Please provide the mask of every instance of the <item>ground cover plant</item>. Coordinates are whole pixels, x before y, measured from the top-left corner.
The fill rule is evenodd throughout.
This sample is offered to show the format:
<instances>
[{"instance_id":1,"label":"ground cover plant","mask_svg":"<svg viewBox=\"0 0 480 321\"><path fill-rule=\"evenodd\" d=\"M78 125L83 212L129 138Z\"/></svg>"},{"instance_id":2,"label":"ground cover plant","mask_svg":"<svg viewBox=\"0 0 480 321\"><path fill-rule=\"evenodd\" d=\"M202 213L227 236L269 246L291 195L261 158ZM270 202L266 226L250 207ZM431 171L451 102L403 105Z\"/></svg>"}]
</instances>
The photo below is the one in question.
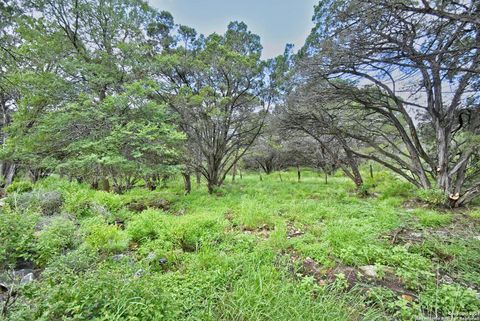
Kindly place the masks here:
<instances>
[{"instance_id":1,"label":"ground cover plant","mask_svg":"<svg viewBox=\"0 0 480 321\"><path fill-rule=\"evenodd\" d=\"M480 271L478 261L480 250L478 209L465 209L453 212L440 209L419 200L415 205L407 201L414 198L414 189L408 190L392 176L379 172L369 197L359 195L351 181L343 176L331 177L327 183L314 172L302 169L302 180L298 183L296 171L283 172L281 181L277 174L259 178L258 173L249 173L211 194L202 186L194 187L190 194L184 195L181 179L171 179L165 188L152 191L140 186L122 195L91 190L89 186L54 177L37 182L32 191L12 191L1 206L2 287L14 286L10 301L4 301L2 317L11 320L159 320L412 320L416 318L474 314L479 308ZM45 193L59 192L64 200L59 211L53 214L42 212L42 203L31 197L29 205L17 201L37 191ZM32 271L34 281L8 282L8 276L19 269L19 264ZM152 199L162 200L169 208L128 208L131 203L148 202Z\"/></svg>"}]
</instances>

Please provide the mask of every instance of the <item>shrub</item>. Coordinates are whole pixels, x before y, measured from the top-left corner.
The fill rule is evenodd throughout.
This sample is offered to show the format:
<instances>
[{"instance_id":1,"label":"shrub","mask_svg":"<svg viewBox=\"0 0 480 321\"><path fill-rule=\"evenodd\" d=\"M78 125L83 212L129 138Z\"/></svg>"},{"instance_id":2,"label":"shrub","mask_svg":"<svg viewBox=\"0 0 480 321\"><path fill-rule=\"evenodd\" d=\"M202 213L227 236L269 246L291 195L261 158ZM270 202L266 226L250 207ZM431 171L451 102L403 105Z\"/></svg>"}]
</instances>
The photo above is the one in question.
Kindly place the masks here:
<instances>
[{"instance_id":1,"label":"shrub","mask_svg":"<svg viewBox=\"0 0 480 321\"><path fill-rule=\"evenodd\" d=\"M107 225L101 217L94 217L85 221L82 228L85 234L85 243L96 250L111 253L122 252L128 248L129 240L128 234L120 229L115 225Z\"/></svg>"},{"instance_id":2,"label":"shrub","mask_svg":"<svg viewBox=\"0 0 480 321\"><path fill-rule=\"evenodd\" d=\"M73 191L65 193L65 199L64 210L68 213L72 214L79 218L91 216L92 212L92 199L94 191L86 189L78 189Z\"/></svg>"},{"instance_id":3,"label":"shrub","mask_svg":"<svg viewBox=\"0 0 480 321\"><path fill-rule=\"evenodd\" d=\"M131 221L128 225L126 230L131 237L133 241L139 241L150 240L158 238L163 232L164 235L167 231L165 229L165 216L161 214L158 210L149 209L133 217Z\"/></svg>"},{"instance_id":4,"label":"shrub","mask_svg":"<svg viewBox=\"0 0 480 321\"><path fill-rule=\"evenodd\" d=\"M116 194L103 191L97 191L91 196L93 196L92 200L96 203L100 205L105 207L108 211L115 212L119 210L123 207L123 199L121 195Z\"/></svg>"},{"instance_id":5,"label":"shrub","mask_svg":"<svg viewBox=\"0 0 480 321\"><path fill-rule=\"evenodd\" d=\"M187 223L183 223L176 227L174 234L178 243L184 251L188 252L195 251L204 243L214 241L218 241L222 235L223 227L217 220L199 217L191 220Z\"/></svg>"},{"instance_id":6,"label":"shrub","mask_svg":"<svg viewBox=\"0 0 480 321\"><path fill-rule=\"evenodd\" d=\"M96 268L85 270L83 274L70 270L57 270L53 273L49 272L46 280L31 290L32 294L29 320L60 320L64 319L77 320L173 320L176 317L165 318L166 308L166 302L170 303L170 308L173 302L166 301L170 296L164 289L164 284L151 277L145 276L136 278L132 276L139 267L126 264L99 264ZM19 320L23 319L14 315L12 319Z\"/></svg>"},{"instance_id":7,"label":"shrub","mask_svg":"<svg viewBox=\"0 0 480 321\"><path fill-rule=\"evenodd\" d=\"M10 184L10 185L6 187L5 191L8 193L12 193L16 192L17 193L21 193L28 192L33 190L33 185L31 182L27 181L15 181Z\"/></svg>"},{"instance_id":8,"label":"shrub","mask_svg":"<svg viewBox=\"0 0 480 321\"><path fill-rule=\"evenodd\" d=\"M418 199L436 206L443 205L447 203L447 196L442 190L435 188L431 188L433 189L420 189L416 191L416 195Z\"/></svg>"},{"instance_id":9,"label":"shrub","mask_svg":"<svg viewBox=\"0 0 480 321\"><path fill-rule=\"evenodd\" d=\"M0 209L0 266L15 264L17 260L21 259L26 260L30 259L34 250L34 237L35 227L39 218L38 214L32 213L28 211L21 212L13 210L7 205Z\"/></svg>"},{"instance_id":10,"label":"shrub","mask_svg":"<svg viewBox=\"0 0 480 321\"><path fill-rule=\"evenodd\" d=\"M24 193L19 195L15 195L10 199L10 203L15 206L22 210L31 209L40 211L44 215L53 215L59 213L62 207L63 203L63 198L61 193L57 191L32 191L34 192Z\"/></svg>"},{"instance_id":11,"label":"shrub","mask_svg":"<svg viewBox=\"0 0 480 321\"><path fill-rule=\"evenodd\" d=\"M401 181L397 179L392 181L387 181L383 184L382 185L380 189L382 191L381 196L383 199L391 197L402 197L406 198L412 196L413 189L413 185L408 182L402 181Z\"/></svg>"},{"instance_id":12,"label":"shrub","mask_svg":"<svg viewBox=\"0 0 480 321\"><path fill-rule=\"evenodd\" d=\"M59 256L50 261L48 265L42 273L42 277L50 280L57 284L67 279L68 281L70 278L70 274L78 275L78 274L86 272L90 270L94 270L95 266L99 259L98 254L92 247L81 244L79 247L68 252L64 255Z\"/></svg>"},{"instance_id":13,"label":"shrub","mask_svg":"<svg viewBox=\"0 0 480 321\"><path fill-rule=\"evenodd\" d=\"M44 265L49 262L52 258L61 254L65 250L72 247L75 241L75 235L76 228L74 223L66 217L59 217L54 219L39 233L36 246L37 254L37 263L40 265Z\"/></svg>"}]
</instances>

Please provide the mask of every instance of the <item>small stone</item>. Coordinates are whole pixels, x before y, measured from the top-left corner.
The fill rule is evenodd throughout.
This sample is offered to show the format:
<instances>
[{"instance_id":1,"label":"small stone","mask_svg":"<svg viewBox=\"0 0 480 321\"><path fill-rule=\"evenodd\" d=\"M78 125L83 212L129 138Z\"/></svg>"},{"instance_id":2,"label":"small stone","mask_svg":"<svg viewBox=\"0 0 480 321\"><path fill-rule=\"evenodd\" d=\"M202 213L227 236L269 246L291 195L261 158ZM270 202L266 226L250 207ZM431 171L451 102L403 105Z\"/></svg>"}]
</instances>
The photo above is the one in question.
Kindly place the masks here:
<instances>
[{"instance_id":1,"label":"small stone","mask_svg":"<svg viewBox=\"0 0 480 321\"><path fill-rule=\"evenodd\" d=\"M115 261L119 261L123 259L123 258L127 256L123 254L115 254L117 255L113 255L112 258Z\"/></svg>"},{"instance_id":2,"label":"small stone","mask_svg":"<svg viewBox=\"0 0 480 321\"><path fill-rule=\"evenodd\" d=\"M414 298L412 296L405 294L404 293L401 297L405 300L410 301L408 302L413 302L414 300Z\"/></svg>"},{"instance_id":3,"label":"small stone","mask_svg":"<svg viewBox=\"0 0 480 321\"><path fill-rule=\"evenodd\" d=\"M34 274L32 273L28 273L27 275L23 276L21 280L20 279L20 284L26 284L31 282L35 280Z\"/></svg>"},{"instance_id":4,"label":"small stone","mask_svg":"<svg viewBox=\"0 0 480 321\"><path fill-rule=\"evenodd\" d=\"M159 260L159 264L162 265L166 264L167 262L168 264L168 260L165 258L160 258Z\"/></svg>"},{"instance_id":5,"label":"small stone","mask_svg":"<svg viewBox=\"0 0 480 321\"><path fill-rule=\"evenodd\" d=\"M373 265L366 265L368 266L363 266L359 267L359 268L364 275L368 277L376 277L377 275L377 267Z\"/></svg>"},{"instance_id":6,"label":"small stone","mask_svg":"<svg viewBox=\"0 0 480 321\"><path fill-rule=\"evenodd\" d=\"M136 271L133 276L135 277L133 278L139 278L143 276L144 274L144 270L142 269L140 269Z\"/></svg>"}]
</instances>

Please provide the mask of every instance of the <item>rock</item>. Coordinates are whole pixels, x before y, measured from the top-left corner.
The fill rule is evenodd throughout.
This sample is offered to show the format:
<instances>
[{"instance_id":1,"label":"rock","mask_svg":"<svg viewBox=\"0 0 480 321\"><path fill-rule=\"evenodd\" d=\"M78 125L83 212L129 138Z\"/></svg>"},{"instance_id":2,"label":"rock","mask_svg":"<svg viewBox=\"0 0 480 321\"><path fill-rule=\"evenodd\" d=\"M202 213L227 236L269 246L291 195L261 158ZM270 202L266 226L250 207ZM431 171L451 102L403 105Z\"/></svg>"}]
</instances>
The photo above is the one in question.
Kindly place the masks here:
<instances>
[{"instance_id":1,"label":"rock","mask_svg":"<svg viewBox=\"0 0 480 321\"><path fill-rule=\"evenodd\" d=\"M112 256L112 260L117 261L119 261L126 257L126 255L122 254L117 254Z\"/></svg>"},{"instance_id":2,"label":"rock","mask_svg":"<svg viewBox=\"0 0 480 321\"><path fill-rule=\"evenodd\" d=\"M35 280L35 277L33 273L28 273L27 275L23 276L21 280L20 279L20 284L26 284L31 282Z\"/></svg>"},{"instance_id":3,"label":"rock","mask_svg":"<svg viewBox=\"0 0 480 321\"><path fill-rule=\"evenodd\" d=\"M441 279L440 280L441 283L448 284L452 284L454 282L452 278L447 275L443 275Z\"/></svg>"},{"instance_id":4,"label":"rock","mask_svg":"<svg viewBox=\"0 0 480 321\"><path fill-rule=\"evenodd\" d=\"M407 294L403 294L401 297L405 300L410 301L408 302L413 302L414 300L415 299L411 296Z\"/></svg>"},{"instance_id":5,"label":"rock","mask_svg":"<svg viewBox=\"0 0 480 321\"><path fill-rule=\"evenodd\" d=\"M474 236L473 238L480 241L480 235L478 236Z\"/></svg>"},{"instance_id":6,"label":"rock","mask_svg":"<svg viewBox=\"0 0 480 321\"><path fill-rule=\"evenodd\" d=\"M156 199L151 202L150 203L150 207L151 207L164 210L166 211L169 209L170 205L170 204L167 200L163 199Z\"/></svg>"},{"instance_id":7,"label":"rock","mask_svg":"<svg viewBox=\"0 0 480 321\"><path fill-rule=\"evenodd\" d=\"M45 215L53 215L59 213L61 208L63 204L63 197L61 193L56 191L49 191L51 192L46 192L41 195L41 200L40 204L41 204L42 213Z\"/></svg>"},{"instance_id":8,"label":"rock","mask_svg":"<svg viewBox=\"0 0 480 321\"><path fill-rule=\"evenodd\" d=\"M363 266L359 267L360 270L365 276L370 277L377 277L377 267L373 265L366 265L368 266Z\"/></svg>"},{"instance_id":9,"label":"rock","mask_svg":"<svg viewBox=\"0 0 480 321\"><path fill-rule=\"evenodd\" d=\"M168 264L168 260L165 258L160 258L159 260L159 264L162 265L166 264L167 262Z\"/></svg>"},{"instance_id":10,"label":"rock","mask_svg":"<svg viewBox=\"0 0 480 321\"><path fill-rule=\"evenodd\" d=\"M30 274L32 274L33 277L34 270L32 269L24 268L26 269L22 269L16 270L13 272L13 275L14 279L18 280L22 280L25 277Z\"/></svg>"}]
</instances>

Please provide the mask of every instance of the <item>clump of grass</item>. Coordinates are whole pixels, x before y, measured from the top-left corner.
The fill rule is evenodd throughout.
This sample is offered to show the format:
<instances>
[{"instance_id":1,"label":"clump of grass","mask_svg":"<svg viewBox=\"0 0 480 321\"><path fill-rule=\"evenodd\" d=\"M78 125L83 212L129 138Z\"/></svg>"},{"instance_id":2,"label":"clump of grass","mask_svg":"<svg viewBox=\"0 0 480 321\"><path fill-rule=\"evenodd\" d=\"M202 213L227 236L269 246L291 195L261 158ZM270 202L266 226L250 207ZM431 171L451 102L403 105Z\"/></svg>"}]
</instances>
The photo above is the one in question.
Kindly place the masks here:
<instances>
[{"instance_id":1,"label":"clump of grass","mask_svg":"<svg viewBox=\"0 0 480 321\"><path fill-rule=\"evenodd\" d=\"M424 227L439 227L447 225L451 223L452 219L452 215L448 213L441 213L433 210L423 209L417 209L412 213L419 219L419 223Z\"/></svg>"}]
</instances>

